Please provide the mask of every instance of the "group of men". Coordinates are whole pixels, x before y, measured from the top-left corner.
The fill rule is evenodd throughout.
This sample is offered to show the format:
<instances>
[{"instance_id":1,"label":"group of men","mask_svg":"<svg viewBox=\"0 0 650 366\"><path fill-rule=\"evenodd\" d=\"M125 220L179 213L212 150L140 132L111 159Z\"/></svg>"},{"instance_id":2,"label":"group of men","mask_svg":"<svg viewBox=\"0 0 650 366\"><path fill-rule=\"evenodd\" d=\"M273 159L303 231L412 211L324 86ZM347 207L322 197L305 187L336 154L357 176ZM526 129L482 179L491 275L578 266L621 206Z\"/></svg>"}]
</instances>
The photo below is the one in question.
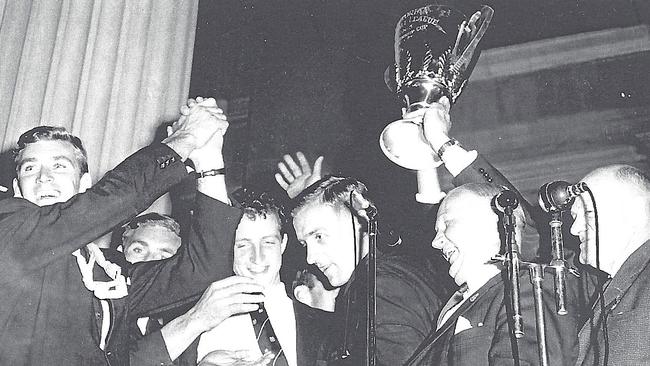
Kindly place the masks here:
<instances>
[{"instance_id":1,"label":"group of men","mask_svg":"<svg viewBox=\"0 0 650 366\"><path fill-rule=\"evenodd\" d=\"M289 208L269 193L244 189L231 197L226 189L222 148L228 119L212 98L189 99L166 139L138 151L92 185L85 151L79 139L59 127L39 126L21 135L15 150L16 176L13 197L3 201L0 210L0 365L366 365L367 328L368 258L371 236L386 242L383 232L369 232L368 218L352 202L361 199L371 204L365 184L351 177L321 176L322 157L311 166L300 152L296 161L288 154L279 164L276 179L291 199ZM535 260L540 244L539 230L546 224L509 182L480 155L449 138L449 104L443 101L423 115L424 136L454 178L455 187L439 206L430 256L379 250L376 259L376 364L381 365L461 365L540 364L539 341L535 331L536 303L524 270L521 277L520 310L525 334L515 338L508 280L503 262L493 260L504 251L501 213L494 206L494 199L504 188L514 192L522 203L514 211L514 238L527 260ZM646 327L650 274L650 180L637 168L622 165L599 168L583 179L595 197L595 206L588 196L578 196L571 208L571 233L580 239L580 263L569 262L581 276L567 275L567 315L556 314L552 281L542 283L546 354L551 365L634 365L650 363ZM139 214L161 195L185 179L196 179L196 196L189 225L182 228L171 216L155 213ZM292 233L306 250L305 262L316 272L302 271L289 294L279 272ZM101 248L92 241L117 229L112 248Z\"/></svg>"}]
</instances>

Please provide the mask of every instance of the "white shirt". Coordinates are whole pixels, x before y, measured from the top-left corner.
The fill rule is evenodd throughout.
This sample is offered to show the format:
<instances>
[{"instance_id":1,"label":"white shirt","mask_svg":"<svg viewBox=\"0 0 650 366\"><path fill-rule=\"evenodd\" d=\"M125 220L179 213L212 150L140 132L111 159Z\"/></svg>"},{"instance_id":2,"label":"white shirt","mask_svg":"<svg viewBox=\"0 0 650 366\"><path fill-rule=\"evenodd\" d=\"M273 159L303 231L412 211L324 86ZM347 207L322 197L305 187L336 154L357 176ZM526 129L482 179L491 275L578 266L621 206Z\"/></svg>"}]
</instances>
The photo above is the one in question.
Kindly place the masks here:
<instances>
[{"instance_id":1,"label":"white shirt","mask_svg":"<svg viewBox=\"0 0 650 366\"><path fill-rule=\"evenodd\" d=\"M251 318L249 314L231 316L216 327L201 335L197 349L197 362L203 359L205 355L214 350L250 350L257 354L262 355L258 345ZM286 295L284 284L280 283L265 290L265 307L274 330L282 348L289 366L297 366L296 337L297 339L295 315L292 300Z\"/></svg>"},{"instance_id":2,"label":"white shirt","mask_svg":"<svg viewBox=\"0 0 650 366\"><path fill-rule=\"evenodd\" d=\"M453 307L448 310L442 317L436 329L440 329L446 322L456 311L473 293L474 292L470 293L469 289L463 293L463 299L457 304Z\"/></svg>"}]
</instances>

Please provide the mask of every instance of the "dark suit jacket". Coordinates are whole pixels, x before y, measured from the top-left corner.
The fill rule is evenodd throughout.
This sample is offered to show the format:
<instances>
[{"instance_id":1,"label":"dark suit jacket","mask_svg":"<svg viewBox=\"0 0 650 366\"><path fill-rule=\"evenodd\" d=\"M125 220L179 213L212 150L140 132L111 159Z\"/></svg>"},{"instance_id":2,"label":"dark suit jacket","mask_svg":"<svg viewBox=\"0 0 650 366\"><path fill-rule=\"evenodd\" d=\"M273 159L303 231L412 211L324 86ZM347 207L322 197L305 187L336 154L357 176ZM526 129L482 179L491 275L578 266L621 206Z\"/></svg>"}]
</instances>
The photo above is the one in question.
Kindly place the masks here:
<instances>
[{"instance_id":1,"label":"dark suit jacket","mask_svg":"<svg viewBox=\"0 0 650 366\"><path fill-rule=\"evenodd\" d=\"M180 254L167 261L144 263L123 270L132 279L128 297L109 301L105 308L82 283L78 265L72 253L148 207L157 198L188 175L179 156L167 146L158 144L143 149L128 158L85 193L77 195L66 202L40 208L27 200L12 198L4 200L0 206L0 335L0 364L5 365L129 365L129 348L126 327L130 320L164 311L169 308L195 299L212 280L228 275L221 268L227 268L232 256L232 241L241 212L202 195L197 200L197 216L204 218L193 223L190 238L193 245L186 245ZM110 316L108 339L104 352L99 348L100 328L106 316ZM224 262L220 267L212 264L214 259Z\"/></svg>"},{"instance_id":2,"label":"dark suit jacket","mask_svg":"<svg viewBox=\"0 0 650 366\"><path fill-rule=\"evenodd\" d=\"M444 264L428 256L414 256L406 254L394 254L378 253L377 260L376 338L377 346L376 360L378 365L402 365L431 331L435 330L438 313L451 292L452 285ZM345 365L356 366L365 364L366 330L366 298L367 290L366 279L367 257L359 265L350 281L337 297L335 320L331 323L324 347L325 353L319 357L329 365ZM346 301L350 301L350 311L346 313ZM346 348L350 355L345 358L341 357Z\"/></svg>"},{"instance_id":3,"label":"dark suit jacket","mask_svg":"<svg viewBox=\"0 0 650 366\"><path fill-rule=\"evenodd\" d=\"M594 314L585 324L579 334L580 354L577 365L604 365L605 354L608 349L608 365L650 365L650 240L634 252L623 264L604 291L604 314L598 301L594 305ZM608 339L608 347L605 341L602 324L604 320L606 324Z\"/></svg>"},{"instance_id":4,"label":"dark suit jacket","mask_svg":"<svg viewBox=\"0 0 650 366\"><path fill-rule=\"evenodd\" d=\"M524 260L533 261L539 257L540 241L540 230L542 225L547 225L548 220L542 213L540 209L535 209L507 179L481 155L479 154L474 162L460 173L453 182L456 187L467 183L488 183L493 184L499 187L504 187L514 192L517 196L524 212L527 224L522 233L522 243L520 243L520 251ZM547 238L542 238L543 243Z\"/></svg>"},{"instance_id":5,"label":"dark suit jacket","mask_svg":"<svg viewBox=\"0 0 650 366\"><path fill-rule=\"evenodd\" d=\"M293 299L293 304L296 321L296 336L297 366L315 366L319 350L327 327L331 324L332 314L318 309L314 309L303 304ZM177 366L196 366L197 354L197 350L199 339L198 337L179 358L173 364Z\"/></svg>"},{"instance_id":6,"label":"dark suit jacket","mask_svg":"<svg viewBox=\"0 0 650 366\"><path fill-rule=\"evenodd\" d=\"M521 365L538 365L539 361L536 330L534 299L532 287L528 285L528 274L522 271L521 280L521 313L523 318L525 335L514 343L509 323L509 299L506 295L504 284L505 273L494 277L467 299L428 341L429 345L419 357L415 358L414 365L515 365L516 354ZM543 284L543 304L545 316L547 346L550 365L569 365L575 362L576 337L579 327L579 316L583 302L574 296L569 296L567 303L569 314L560 316L555 313L553 282L546 280ZM460 317L466 319L471 326L454 334ZM569 288L579 286L578 278L570 277ZM571 291L575 295L578 291Z\"/></svg>"}]
</instances>

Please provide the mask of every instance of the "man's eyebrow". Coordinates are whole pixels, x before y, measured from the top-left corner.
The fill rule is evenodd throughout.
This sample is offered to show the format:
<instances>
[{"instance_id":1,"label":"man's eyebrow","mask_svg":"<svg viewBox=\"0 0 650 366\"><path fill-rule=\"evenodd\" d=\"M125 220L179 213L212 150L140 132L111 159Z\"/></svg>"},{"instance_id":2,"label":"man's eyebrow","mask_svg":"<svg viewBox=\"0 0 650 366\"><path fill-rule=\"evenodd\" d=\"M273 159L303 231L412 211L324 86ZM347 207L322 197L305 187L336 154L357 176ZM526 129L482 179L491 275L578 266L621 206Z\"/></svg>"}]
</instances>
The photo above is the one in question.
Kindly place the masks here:
<instances>
[{"instance_id":1,"label":"man's eyebrow","mask_svg":"<svg viewBox=\"0 0 650 366\"><path fill-rule=\"evenodd\" d=\"M307 236L311 236L321 231L321 228L317 228L307 233Z\"/></svg>"},{"instance_id":2,"label":"man's eyebrow","mask_svg":"<svg viewBox=\"0 0 650 366\"><path fill-rule=\"evenodd\" d=\"M57 155L52 157L52 159L56 161L60 160L64 160L68 162L72 165L74 165L74 161L68 157L64 155ZM39 159L37 159L33 157L28 157L20 160L18 166L20 167L26 163L31 162L35 162Z\"/></svg>"},{"instance_id":3,"label":"man's eyebrow","mask_svg":"<svg viewBox=\"0 0 650 366\"><path fill-rule=\"evenodd\" d=\"M270 238L275 239L281 239L281 235L279 234L271 234L273 235L269 235L263 236L263 239L266 239Z\"/></svg>"},{"instance_id":4,"label":"man's eyebrow","mask_svg":"<svg viewBox=\"0 0 650 366\"><path fill-rule=\"evenodd\" d=\"M134 240L130 242L129 245L136 244L136 243L142 245L147 246L148 248L149 244L145 241L141 240Z\"/></svg>"},{"instance_id":5,"label":"man's eyebrow","mask_svg":"<svg viewBox=\"0 0 650 366\"><path fill-rule=\"evenodd\" d=\"M69 157L62 155L57 155L52 158L55 160L65 160L71 164L74 165L74 161L69 158Z\"/></svg>"},{"instance_id":6,"label":"man's eyebrow","mask_svg":"<svg viewBox=\"0 0 650 366\"><path fill-rule=\"evenodd\" d=\"M28 162L34 162L38 159L31 157L27 158L25 158L21 159L18 163L18 167L23 167L21 166Z\"/></svg>"}]
</instances>

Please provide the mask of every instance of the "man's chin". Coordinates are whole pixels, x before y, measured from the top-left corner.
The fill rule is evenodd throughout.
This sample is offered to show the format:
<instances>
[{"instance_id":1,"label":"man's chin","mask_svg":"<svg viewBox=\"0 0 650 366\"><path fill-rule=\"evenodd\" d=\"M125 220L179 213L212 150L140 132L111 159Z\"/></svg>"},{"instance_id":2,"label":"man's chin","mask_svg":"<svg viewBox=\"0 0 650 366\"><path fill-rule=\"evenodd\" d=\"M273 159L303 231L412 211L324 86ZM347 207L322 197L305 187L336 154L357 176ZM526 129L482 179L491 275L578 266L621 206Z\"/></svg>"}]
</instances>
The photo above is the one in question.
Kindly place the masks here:
<instances>
[{"instance_id":1,"label":"man's chin","mask_svg":"<svg viewBox=\"0 0 650 366\"><path fill-rule=\"evenodd\" d=\"M328 281L332 287L337 288L345 285L349 282L351 275L346 278L341 278L337 276L326 276L328 280Z\"/></svg>"},{"instance_id":2,"label":"man's chin","mask_svg":"<svg viewBox=\"0 0 650 366\"><path fill-rule=\"evenodd\" d=\"M275 276L267 272L263 273L252 273L250 271L248 277L250 277L256 282L261 285L265 287L271 286L277 284L279 281L279 276Z\"/></svg>"},{"instance_id":3,"label":"man's chin","mask_svg":"<svg viewBox=\"0 0 650 366\"><path fill-rule=\"evenodd\" d=\"M60 198L56 197L47 197L43 198L37 198L34 203L39 206L45 206L52 205L58 203L65 202L65 200L61 200Z\"/></svg>"}]
</instances>

